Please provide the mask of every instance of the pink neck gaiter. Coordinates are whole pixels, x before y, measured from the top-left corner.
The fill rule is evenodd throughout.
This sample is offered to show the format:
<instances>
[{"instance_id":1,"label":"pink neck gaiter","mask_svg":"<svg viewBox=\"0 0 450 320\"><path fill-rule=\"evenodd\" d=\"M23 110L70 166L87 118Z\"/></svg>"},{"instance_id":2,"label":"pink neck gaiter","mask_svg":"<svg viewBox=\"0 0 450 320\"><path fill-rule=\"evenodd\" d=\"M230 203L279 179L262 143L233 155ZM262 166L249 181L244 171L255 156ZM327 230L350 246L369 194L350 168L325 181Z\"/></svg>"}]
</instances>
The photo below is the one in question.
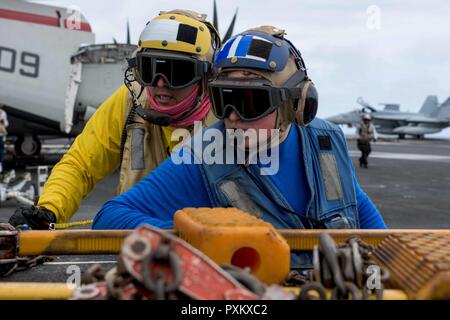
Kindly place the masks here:
<instances>
[{"instance_id":1,"label":"pink neck gaiter","mask_svg":"<svg viewBox=\"0 0 450 320\"><path fill-rule=\"evenodd\" d=\"M196 103L198 94L200 89L198 84L191 93L182 101L175 105L166 107L162 107L157 103L152 95L151 90L147 86L146 90L147 95L151 108L157 111L171 116L174 120L170 125L171 126L179 128L184 128L193 125L195 121L200 121L204 119L208 113L210 109L210 103L209 96L206 92L203 96L202 100L197 104ZM187 117L182 117L184 114L191 112ZM190 110L195 107L195 110ZM183 118L179 120L179 118Z\"/></svg>"}]
</instances>

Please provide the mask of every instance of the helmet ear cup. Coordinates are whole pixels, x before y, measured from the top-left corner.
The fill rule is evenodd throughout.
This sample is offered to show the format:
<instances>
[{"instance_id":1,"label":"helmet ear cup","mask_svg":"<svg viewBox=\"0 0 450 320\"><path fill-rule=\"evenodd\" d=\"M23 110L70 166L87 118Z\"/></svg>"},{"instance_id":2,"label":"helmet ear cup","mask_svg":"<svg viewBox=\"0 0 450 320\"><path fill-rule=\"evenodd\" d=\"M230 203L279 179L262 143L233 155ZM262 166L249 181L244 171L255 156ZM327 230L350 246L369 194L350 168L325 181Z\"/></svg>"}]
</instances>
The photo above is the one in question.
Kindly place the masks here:
<instances>
[{"instance_id":1,"label":"helmet ear cup","mask_svg":"<svg viewBox=\"0 0 450 320\"><path fill-rule=\"evenodd\" d=\"M306 80L301 84L300 88L300 99L295 107L296 113L296 118L295 116L296 122L300 125L306 125L312 121L315 117L317 113L318 107L318 93L312 81L310 80Z\"/></svg>"}]
</instances>

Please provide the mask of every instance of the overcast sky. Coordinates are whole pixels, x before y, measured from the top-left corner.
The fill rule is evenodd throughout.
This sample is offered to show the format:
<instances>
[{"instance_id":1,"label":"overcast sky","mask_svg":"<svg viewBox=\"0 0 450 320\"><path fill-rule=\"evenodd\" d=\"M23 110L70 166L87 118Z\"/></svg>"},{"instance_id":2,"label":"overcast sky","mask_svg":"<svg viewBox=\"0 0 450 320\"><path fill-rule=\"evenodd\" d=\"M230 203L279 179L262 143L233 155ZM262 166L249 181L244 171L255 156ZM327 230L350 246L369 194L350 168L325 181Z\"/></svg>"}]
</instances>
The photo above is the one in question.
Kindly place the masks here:
<instances>
[{"instance_id":1,"label":"overcast sky","mask_svg":"<svg viewBox=\"0 0 450 320\"><path fill-rule=\"evenodd\" d=\"M404 111L418 111L427 94L436 94L441 103L450 95L450 1L444 0L381 1L283 0L268 1L260 0L217 0L220 32L224 35L235 10L239 8L235 33L251 27L270 24L286 30L288 38L301 50L310 74L319 91L319 115L323 117L357 108L356 100L359 95L374 105L384 102L399 103ZM73 0L69 1L46 1L46 3L68 6L75 4L89 21L95 34L97 43L111 42L114 36L119 42L126 40L126 18L130 19L131 39L135 44L147 21L162 11L178 8L189 9L206 13L212 21L213 0L184 1L180 0L149 1L139 0Z\"/></svg>"}]
</instances>

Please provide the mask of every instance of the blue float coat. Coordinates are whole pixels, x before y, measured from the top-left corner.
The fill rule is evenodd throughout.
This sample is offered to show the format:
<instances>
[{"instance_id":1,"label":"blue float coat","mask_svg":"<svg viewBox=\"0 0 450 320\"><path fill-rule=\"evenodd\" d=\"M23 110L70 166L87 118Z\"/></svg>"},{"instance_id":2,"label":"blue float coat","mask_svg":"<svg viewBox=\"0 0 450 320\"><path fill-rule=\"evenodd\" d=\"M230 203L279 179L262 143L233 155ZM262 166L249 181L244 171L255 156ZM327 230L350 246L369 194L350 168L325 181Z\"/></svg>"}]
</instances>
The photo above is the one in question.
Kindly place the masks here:
<instances>
[{"instance_id":1,"label":"blue float coat","mask_svg":"<svg viewBox=\"0 0 450 320\"><path fill-rule=\"evenodd\" d=\"M177 210L187 207L212 207L198 164L174 164L170 157L155 170L127 192L105 203L94 219L93 229L132 229L142 224L149 224L164 229L173 228L173 215ZM307 185L305 173L304 162L300 161L302 153L298 130L290 130L288 137L280 146L280 161L278 173L270 177L296 212L304 212L310 195ZM366 229L382 229L386 227L382 217L371 200L360 187L353 172L353 178L357 199L357 205L360 223L360 227Z\"/></svg>"}]
</instances>

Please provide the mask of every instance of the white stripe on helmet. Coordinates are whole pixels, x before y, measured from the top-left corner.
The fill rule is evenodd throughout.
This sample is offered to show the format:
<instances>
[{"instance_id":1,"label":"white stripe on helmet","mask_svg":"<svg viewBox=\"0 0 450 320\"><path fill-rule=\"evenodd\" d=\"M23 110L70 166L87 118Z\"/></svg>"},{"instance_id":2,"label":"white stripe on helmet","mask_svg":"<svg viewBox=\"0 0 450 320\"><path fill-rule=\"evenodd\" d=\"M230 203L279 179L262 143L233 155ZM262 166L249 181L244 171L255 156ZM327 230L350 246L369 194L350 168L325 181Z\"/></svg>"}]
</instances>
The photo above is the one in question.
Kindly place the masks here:
<instances>
[{"instance_id":1,"label":"white stripe on helmet","mask_svg":"<svg viewBox=\"0 0 450 320\"><path fill-rule=\"evenodd\" d=\"M234 41L231 46L228 53L227 58L229 58L235 56L236 51L239 44L239 43L243 37L242 36L238 36Z\"/></svg>"},{"instance_id":2,"label":"white stripe on helmet","mask_svg":"<svg viewBox=\"0 0 450 320\"><path fill-rule=\"evenodd\" d=\"M176 43L177 39L178 31L180 23L175 20L160 20L156 19L149 22L149 23L144 29L140 36L140 41L151 41L155 40L157 41L161 41L165 40L169 42Z\"/></svg>"}]
</instances>

